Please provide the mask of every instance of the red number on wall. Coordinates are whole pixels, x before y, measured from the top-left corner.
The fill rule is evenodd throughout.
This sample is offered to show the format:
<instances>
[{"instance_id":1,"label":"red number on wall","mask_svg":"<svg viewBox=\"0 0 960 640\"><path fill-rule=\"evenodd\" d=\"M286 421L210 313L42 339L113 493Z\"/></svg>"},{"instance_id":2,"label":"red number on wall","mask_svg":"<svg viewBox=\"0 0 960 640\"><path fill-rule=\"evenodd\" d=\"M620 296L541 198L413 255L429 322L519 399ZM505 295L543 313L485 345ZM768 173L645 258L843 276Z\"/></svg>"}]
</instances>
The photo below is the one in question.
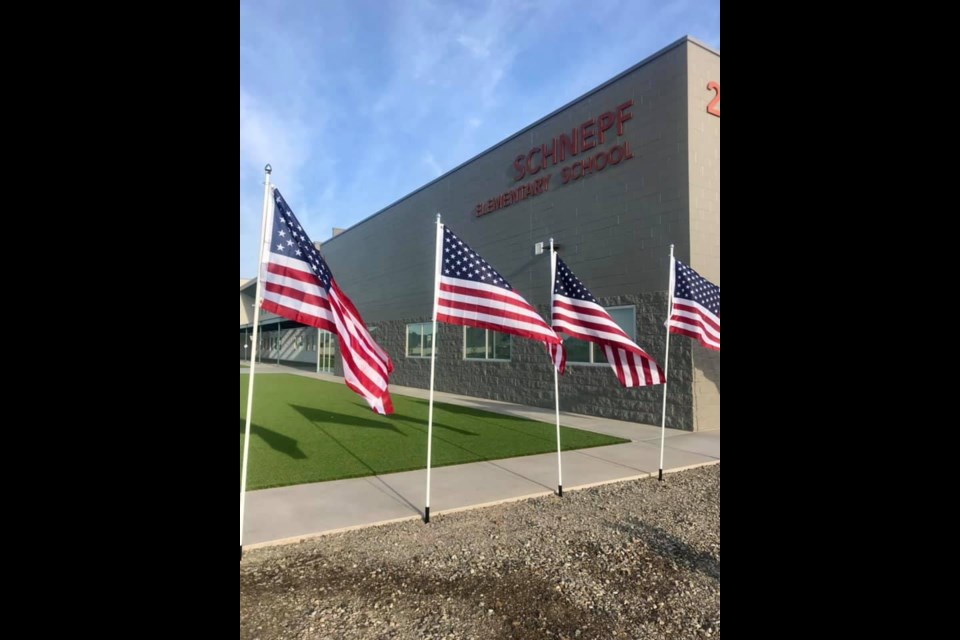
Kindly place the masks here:
<instances>
[{"instance_id":1,"label":"red number on wall","mask_svg":"<svg viewBox=\"0 0 960 640\"><path fill-rule=\"evenodd\" d=\"M707 90L713 90L716 92L716 96L710 102L707 107L707 112L720 118L720 84L715 81L710 81L707 86Z\"/></svg>"}]
</instances>

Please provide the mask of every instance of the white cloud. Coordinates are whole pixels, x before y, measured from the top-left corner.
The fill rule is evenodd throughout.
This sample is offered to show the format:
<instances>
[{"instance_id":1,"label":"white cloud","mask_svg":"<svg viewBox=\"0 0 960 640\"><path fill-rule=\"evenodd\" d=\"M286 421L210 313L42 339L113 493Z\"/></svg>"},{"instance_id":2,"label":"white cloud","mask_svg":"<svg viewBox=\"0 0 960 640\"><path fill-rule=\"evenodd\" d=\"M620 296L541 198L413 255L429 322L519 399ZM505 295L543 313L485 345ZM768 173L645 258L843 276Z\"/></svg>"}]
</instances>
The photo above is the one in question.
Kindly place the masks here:
<instances>
[{"instance_id":1,"label":"white cloud","mask_svg":"<svg viewBox=\"0 0 960 640\"><path fill-rule=\"evenodd\" d=\"M471 36L462 34L457 37L457 42L466 48L476 57L482 59L488 58L490 55L490 39L482 41Z\"/></svg>"},{"instance_id":2,"label":"white cloud","mask_svg":"<svg viewBox=\"0 0 960 640\"><path fill-rule=\"evenodd\" d=\"M681 0L667 6L651 0L595 0L587 13L573 0L544 3L531 0L486 0L482 3L455 3L425 0L383 3L378 0L327 0L321 9L309 0L286 0L280 5L241 0L240 51L240 145L241 275L252 275L260 228L263 164L271 162L275 181L312 237L322 241L332 226L349 227L479 153L644 58L685 33L719 44L719 0Z\"/></svg>"},{"instance_id":3,"label":"white cloud","mask_svg":"<svg viewBox=\"0 0 960 640\"><path fill-rule=\"evenodd\" d=\"M434 157L432 153L428 151L423 155L422 160L424 164L428 167L433 174L434 178L438 177L444 173L441 167Z\"/></svg>"},{"instance_id":4,"label":"white cloud","mask_svg":"<svg viewBox=\"0 0 960 640\"><path fill-rule=\"evenodd\" d=\"M271 179L278 182L286 197L302 191L299 173L310 157L307 127L297 120L287 120L277 116L280 112L252 96L241 87L240 96L240 198L241 272L256 272L256 255L262 214L264 166L270 162L275 172Z\"/></svg>"}]
</instances>

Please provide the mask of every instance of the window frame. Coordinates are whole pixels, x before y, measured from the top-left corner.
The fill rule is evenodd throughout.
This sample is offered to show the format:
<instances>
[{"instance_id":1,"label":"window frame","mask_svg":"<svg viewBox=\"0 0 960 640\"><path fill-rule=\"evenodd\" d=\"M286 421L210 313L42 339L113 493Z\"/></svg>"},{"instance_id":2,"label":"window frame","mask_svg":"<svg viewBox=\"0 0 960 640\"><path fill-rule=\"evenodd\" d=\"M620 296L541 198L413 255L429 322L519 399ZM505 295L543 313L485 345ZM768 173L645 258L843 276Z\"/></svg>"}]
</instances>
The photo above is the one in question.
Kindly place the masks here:
<instances>
[{"instance_id":1,"label":"window frame","mask_svg":"<svg viewBox=\"0 0 960 640\"><path fill-rule=\"evenodd\" d=\"M430 327L431 331L431 335L433 335L432 331L433 323L432 321L408 323L405 326L405 357L413 359L430 359L432 355L422 355L424 350L424 336L426 335L422 330L419 332L420 338L420 349L421 355L410 355L409 349L410 341L410 327L414 326L423 327ZM434 335L432 349L436 349L436 340Z\"/></svg>"},{"instance_id":2,"label":"window frame","mask_svg":"<svg viewBox=\"0 0 960 640\"><path fill-rule=\"evenodd\" d=\"M462 350L461 354L464 361L479 362L512 362L512 335L485 328L463 326L463 331ZM484 358L467 357L467 329L484 330L485 341L484 348ZM490 349L490 333L496 333L507 336L510 341L510 358L499 358L489 357Z\"/></svg>"}]
</instances>

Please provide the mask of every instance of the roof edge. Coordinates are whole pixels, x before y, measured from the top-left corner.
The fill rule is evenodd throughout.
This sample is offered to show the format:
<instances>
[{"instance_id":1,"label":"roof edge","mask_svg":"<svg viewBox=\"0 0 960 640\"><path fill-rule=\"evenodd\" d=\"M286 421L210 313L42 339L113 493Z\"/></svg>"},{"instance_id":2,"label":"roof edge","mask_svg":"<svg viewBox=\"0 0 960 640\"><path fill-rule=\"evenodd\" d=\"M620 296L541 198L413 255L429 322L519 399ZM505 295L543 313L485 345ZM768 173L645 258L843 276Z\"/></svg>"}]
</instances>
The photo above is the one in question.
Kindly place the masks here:
<instances>
[{"instance_id":1,"label":"roof edge","mask_svg":"<svg viewBox=\"0 0 960 640\"><path fill-rule=\"evenodd\" d=\"M692 36L687 35L682 38L677 42L683 41L687 41L700 47L707 51L716 55L719 57L721 52L708 44Z\"/></svg>"}]
</instances>

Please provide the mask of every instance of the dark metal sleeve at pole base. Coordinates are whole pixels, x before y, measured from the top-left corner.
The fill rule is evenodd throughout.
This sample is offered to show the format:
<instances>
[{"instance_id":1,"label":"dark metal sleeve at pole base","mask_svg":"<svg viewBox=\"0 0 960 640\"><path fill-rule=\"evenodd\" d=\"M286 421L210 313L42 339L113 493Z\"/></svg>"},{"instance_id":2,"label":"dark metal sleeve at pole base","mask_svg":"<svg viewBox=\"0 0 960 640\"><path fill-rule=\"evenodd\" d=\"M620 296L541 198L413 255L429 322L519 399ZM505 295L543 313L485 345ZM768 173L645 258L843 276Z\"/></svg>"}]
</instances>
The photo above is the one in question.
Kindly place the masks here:
<instances>
[{"instance_id":1,"label":"dark metal sleeve at pole base","mask_svg":"<svg viewBox=\"0 0 960 640\"><path fill-rule=\"evenodd\" d=\"M558 496L562 498L563 496L563 490L562 485L558 485Z\"/></svg>"},{"instance_id":2,"label":"dark metal sleeve at pole base","mask_svg":"<svg viewBox=\"0 0 960 640\"><path fill-rule=\"evenodd\" d=\"M430 507L425 507L425 511L424 520L425 524L430 522Z\"/></svg>"},{"instance_id":3,"label":"dark metal sleeve at pole base","mask_svg":"<svg viewBox=\"0 0 960 640\"><path fill-rule=\"evenodd\" d=\"M243 548L241 544L240 547L240 560L242 560Z\"/></svg>"},{"instance_id":4,"label":"dark metal sleeve at pole base","mask_svg":"<svg viewBox=\"0 0 960 640\"><path fill-rule=\"evenodd\" d=\"M662 482L663 480L663 471L662 467L659 471L659 481Z\"/></svg>"}]
</instances>

